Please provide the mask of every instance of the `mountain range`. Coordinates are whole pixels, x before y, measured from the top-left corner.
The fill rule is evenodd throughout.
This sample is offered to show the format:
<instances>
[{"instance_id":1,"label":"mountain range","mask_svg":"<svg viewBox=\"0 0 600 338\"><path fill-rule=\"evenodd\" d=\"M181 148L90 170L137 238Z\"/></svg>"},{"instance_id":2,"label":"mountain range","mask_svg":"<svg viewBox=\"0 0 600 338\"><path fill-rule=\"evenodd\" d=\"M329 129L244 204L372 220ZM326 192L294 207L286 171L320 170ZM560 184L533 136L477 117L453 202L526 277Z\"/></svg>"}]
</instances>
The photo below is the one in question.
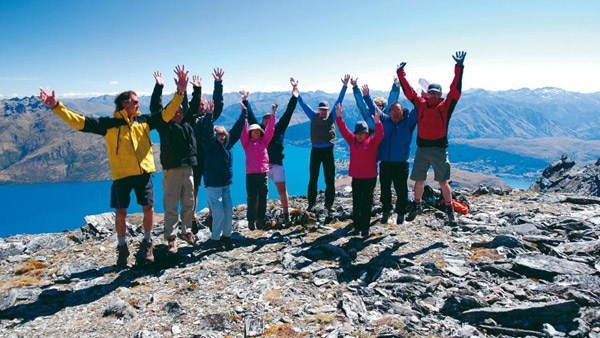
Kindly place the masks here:
<instances>
[{"instance_id":1,"label":"mountain range","mask_svg":"<svg viewBox=\"0 0 600 338\"><path fill-rule=\"evenodd\" d=\"M521 177L536 177L550 163L564 153L582 164L594 162L600 155L600 93L583 94L555 88L498 91L475 89L464 92L452 117L449 130L450 144L450 160L459 168L470 171ZM91 181L110 179L104 141L97 136L74 131L57 117L35 96L0 100L0 162L0 183L33 183L67 181ZM108 116L114 111L113 96L104 95L92 98L63 100L66 106L85 115ZM286 134L286 144L309 147L310 122L298 105ZM260 116L269 111L272 103L278 103L280 114L284 111L290 97L290 92L250 93L250 102L256 115ZM224 93L225 109L218 123L230 127L240 114L238 93ZM349 87L343 102L347 124L352 125L361 117ZM301 93L305 102L314 107L323 100L333 103L339 94L317 91ZM148 113L149 96L140 96L141 112ZM412 105L401 94L399 102L411 110ZM388 97L388 92L372 91L370 95ZM338 136L338 148L343 150L348 146ZM168 101L170 96L166 95L164 101ZM416 149L413 141L412 153Z\"/></svg>"}]
</instances>

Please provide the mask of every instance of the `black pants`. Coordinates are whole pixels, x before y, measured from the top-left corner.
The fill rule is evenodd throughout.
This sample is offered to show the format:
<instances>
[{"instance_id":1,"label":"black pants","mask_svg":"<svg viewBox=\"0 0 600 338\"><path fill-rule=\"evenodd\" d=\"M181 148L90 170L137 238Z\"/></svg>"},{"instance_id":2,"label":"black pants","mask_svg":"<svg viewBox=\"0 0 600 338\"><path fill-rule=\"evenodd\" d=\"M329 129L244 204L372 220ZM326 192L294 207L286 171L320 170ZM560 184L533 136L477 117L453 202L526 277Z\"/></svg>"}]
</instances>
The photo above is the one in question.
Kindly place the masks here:
<instances>
[{"instance_id":1,"label":"black pants","mask_svg":"<svg viewBox=\"0 0 600 338\"><path fill-rule=\"evenodd\" d=\"M267 173L255 173L251 174L247 174L246 179L247 201L248 205L247 210L247 219L249 222L253 222L257 219L262 222L265 218L268 189ZM262 227L262 224L258 225Z\"/></svg>"},{"instance_id":2,"label":"black pants","mask_svg":"<svg viewBox=\"0 0 600 338\"><path fill-rule=\"evenodd\" d=\"M370 227L371 208L373 199L374 189L376 182L376 178L372 178L362 179L352 178L353 213L354 227L357 229L365 229Z\"/></svg>"},{"instance_id":3,"label":"black pants","mask_svg":"<svg viewBox=\"0 0 600 338\"><path fill-rule=\"evenodd\" d=\"M325 195L325 207L328 208L332 206L335 198L335 168L333 150L333 146L320 148L312 147L310 161L310 177L308 189L308 198L309 206L314 206L316 202L317 190L317 184L319 176L319 171L321 163L323 164L323 168L325 179L326 188Z\"/></svg>"},{"instance_id":4,"label":"black pants","mask_svg":"<svg viewBox=\"0 0 600 338\"><path fill-rule=\"evenodd\" d=\"M397 198L396 203L396 213L401 215L405 214L406 210L408 195L408 191L407 182L409 174L409 166L408 162L380 162L380 180L381 194L380 198L383 208L383 212L390 212L392 209L392 200L391 185L394 184L394 186Z\"/></svg>"}]
</instances>

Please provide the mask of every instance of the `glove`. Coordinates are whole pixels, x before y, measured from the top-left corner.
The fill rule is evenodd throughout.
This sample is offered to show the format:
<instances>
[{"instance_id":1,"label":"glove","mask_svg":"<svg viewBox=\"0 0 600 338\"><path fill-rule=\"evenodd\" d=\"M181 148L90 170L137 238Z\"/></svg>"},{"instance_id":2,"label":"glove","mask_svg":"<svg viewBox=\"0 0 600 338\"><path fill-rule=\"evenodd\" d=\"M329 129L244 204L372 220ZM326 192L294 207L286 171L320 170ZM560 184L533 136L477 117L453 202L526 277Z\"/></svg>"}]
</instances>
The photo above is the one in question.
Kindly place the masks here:
<instances>
[{"instance_id":1,"label":"glove","mask_svg":"<svg viewBox=\"0 0 600 338\"><path fill-rule=\"evenodd\" d=\"M400 63L397 67L397 72L400 71L402 71L404 68L406 64L406 62L404 62Z\"/></svg>"},{"instance_id":2,"label":"glove","mask_svg":"<svg viewBox=\"0 0 600 338\"><path fill-rule=\"evenodd\" d=\"M458 51L457 53L456 51L456 56L452 56L455 61L457 65L462 66L463 66L464 60L466 56L466 52L462 51Z\"/></svg>"}]
</instances>

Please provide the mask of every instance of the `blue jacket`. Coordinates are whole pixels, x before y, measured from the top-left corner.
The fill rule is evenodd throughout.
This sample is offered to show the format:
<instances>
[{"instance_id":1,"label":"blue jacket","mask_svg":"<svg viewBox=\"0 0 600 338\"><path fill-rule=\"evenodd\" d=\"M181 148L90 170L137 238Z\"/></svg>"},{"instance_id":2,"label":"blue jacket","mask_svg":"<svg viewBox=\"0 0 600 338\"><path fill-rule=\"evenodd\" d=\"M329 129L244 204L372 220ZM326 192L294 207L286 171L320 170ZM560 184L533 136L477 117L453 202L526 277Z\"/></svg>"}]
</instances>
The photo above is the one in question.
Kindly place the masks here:
<instances>
[{"instance_id":1,"label":"blue jacket","mask_svg":"<svg viewBox=\"0 0 600 338\"><path fill-rule=\"evenodd\" d=\"M214 133L213 114L205 114L205 118L202 119L202 123L204 151L204 179L205 187L224 187L232 184L232 177L233 173L232 168L233 160L231 150L240 137L245 124L247 111L243 110L240 116L233 126L230 130L227 140L223 143L218 140Z\"/></svg>"},{"instance_id":2,"label":"blue jacket","mask_svg":"<svg viewBox=\"0 0 600 338\"><path fill-rule=\"evenodd\" d=\"M367 118L367 114L369 114L368 117L370 117L371 112L368 109L366 105L361 92L356 85L353 89L353 93L358 108L363 118L367 123L370 130L375 130L375 125L373 119L371 118ZM398 101L400 90L400 88L393 83L388 99L388 103L384 107L383 113L389 114L389 110L390 106L393 102Z\"/></svg>"},{"instance_id":3,"label":"blue jacket","mask_svg":"<svg viewBox=\"0 0 600 338\"><path fill-rule=\"evenodd\" d=\"M416 126L418 117L417 113L414 109L410 111L406 108L403 109L403 118L395 124L388 114L382 112L380 119L383 125L384 131L384 137L379 145L378 152L378 160L385 162L407 162L410 154L410 145L412 138L413 132ZM370 123L374 125L371 115L375 113L376 108L370 96L365 96L364 99L368 106L370 114L367 116L363 115L368 124Z\"/></svg>"}]
</instances>

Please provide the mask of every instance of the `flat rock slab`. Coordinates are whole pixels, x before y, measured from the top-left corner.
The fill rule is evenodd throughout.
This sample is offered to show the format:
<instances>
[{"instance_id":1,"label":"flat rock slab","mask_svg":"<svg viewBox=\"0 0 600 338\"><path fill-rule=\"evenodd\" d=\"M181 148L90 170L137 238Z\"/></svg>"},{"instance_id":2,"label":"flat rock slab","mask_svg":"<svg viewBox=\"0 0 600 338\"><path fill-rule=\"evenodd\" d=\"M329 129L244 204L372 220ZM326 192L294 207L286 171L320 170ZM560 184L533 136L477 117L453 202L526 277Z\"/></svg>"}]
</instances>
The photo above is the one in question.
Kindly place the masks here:
<instances>
[{"instance_id":1,"label":"flat rock slab","mask_svg":"<svg viewBox=\"0 0 600 338\"><path fill-rule=\"evenodd\" d=\"M594 274L596 270L583 263L575 262L568 260L545 255L528 254L518 256L514 261L513 270L528 277L540 279L551 280L557 275L563 274L578 275L587 275Z\"/></svg>"},{"instance_id":2,"label":"flat rock slab","mask_svg":"<svg viewBox=\"0 0 600 338\"><path fill-rule=\"evenodd\" d=\"M476 324L483 323L484 320L489 318L504 327L518 328L530 330L541 330L544 323L549 323L555 326L571 322L574 318L578 317L579 305L574 301L571 300L567 301L558 301L543 303L534 303L512 307L503 308L499 307L491 307L468 310L462 313L462 318L470 323Z\"/></svg>"}]
</instances>

